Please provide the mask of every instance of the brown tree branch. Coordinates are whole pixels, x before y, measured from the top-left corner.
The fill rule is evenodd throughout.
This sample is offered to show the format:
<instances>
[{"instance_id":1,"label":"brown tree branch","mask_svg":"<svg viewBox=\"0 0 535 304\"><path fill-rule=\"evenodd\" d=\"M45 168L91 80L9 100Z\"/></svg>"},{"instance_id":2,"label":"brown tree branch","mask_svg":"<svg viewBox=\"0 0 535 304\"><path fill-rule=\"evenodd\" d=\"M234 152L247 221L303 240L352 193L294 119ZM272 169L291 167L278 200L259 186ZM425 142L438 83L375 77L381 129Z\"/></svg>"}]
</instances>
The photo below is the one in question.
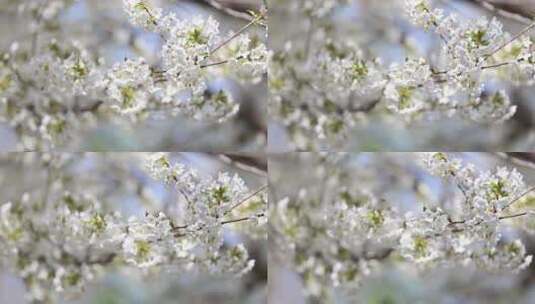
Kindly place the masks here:
<instances>
[{"instance_id":1,"label":"brown tree branch","mask_svg":"<svg viewBox=\"0 0 535 304\"><path fill-rule=\"evenodd\" d=\"M194 2L202 4L210 7L222 13L230 16L236 18L248 21L253 21L254 17L246 11L250 10L258 10L260 7L256 7L250 3L237 3L235 0L233 3L229 1L207 0L197 0L192 2Z\"/></svg>"},{"instance_id":2,"label":"brown tree branch","mask_svg":"<svg viewBox=\"0 0 535 304\"><path fill-rule=\"evenodd\" d=\"M530 10L526 9L522 6L516 5L509 3L500 3L495 1L481 0L460 0L466 2L471 3L482 8L483 9L488 11L493 14L522 24L529 25L532 21L535 14Z\"/></svg>"}]
</instances>

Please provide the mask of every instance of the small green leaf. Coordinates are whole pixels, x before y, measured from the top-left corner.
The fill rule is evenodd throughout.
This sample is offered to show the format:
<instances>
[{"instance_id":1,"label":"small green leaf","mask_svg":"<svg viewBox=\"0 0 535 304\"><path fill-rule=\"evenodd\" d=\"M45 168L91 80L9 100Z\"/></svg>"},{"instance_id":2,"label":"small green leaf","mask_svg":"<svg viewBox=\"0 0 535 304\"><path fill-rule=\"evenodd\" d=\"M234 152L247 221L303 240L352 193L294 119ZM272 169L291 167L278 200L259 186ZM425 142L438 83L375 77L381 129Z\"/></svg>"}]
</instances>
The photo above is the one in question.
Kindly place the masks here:
<instances>
[{"instance_id":1,"label":"small green leaf","mask_svg":"<svg viewBox=\"0 0 535 304\"><path fill-rule=\"evenodd\" d=\"M352 76L354 80L360 80L364 78L368 73L369 71L365 61L361 60L358 60L354 62L351 69L352 71Z\"/></svg>"},{"instance_id":2,"label":"small green leaf","mask_svg":"<svg viewBox=\"0 0 535 304\"><path fill-rule=\"evenodd\" d=\"M375 228L376 228L383 224L384 220L384 216L381 211L382 210L372 210L374 211L370 211L367 216L369 221L370 221Z\"/></svg>"},{"instance_id":3,"label":"small green leaf","mask_svg":"<svg viewBox=\"0 0 535 304\"><path fill-rule=\"evenodd\" d=\"M417 255L421 257L426 255L427 254L428 240L423 237L417 236L419 237L415 237L413 241L414 247L414 249Z\"/></svg>"},{"instance_id":4,"label":"small green leaf","mask_svg":"<svg viewBox=\"0 0 535 304\"><path fill-rule=\"evenodd\" d=\"M497 200L507 196L509 195L507 191L505 189L505 183L501 180L497 180L499 181L494 181L490 183L490 191L491 197L492 197Z\"/></svg>"},{"instance_id":5,"label":"small green leaf","mask_svg":"<svg viewBox=\"0 0 535 304\"><path fill-rule=\"evenodd\" d=\"M145 259L149 256L151 248L151 247L148 241L142 240L137 240L135 241L136 249L136 256L140 259Z\"/></svg>"},{"instance_id":6,"label":"small green leaf","mask_svg":"<svg viewBox=\"0 0 535 304\"><path fill-rule=\"evenodd\" d=\"M202 45L207 43L208 41L207 37L204 36L201 28L194 28L194 29L188 32L187 35L186 40L189 45Z\"/></svg>"},{"instance_id":7,"label":"small green leaf","mask_svg":"<svg viewBox=\"0 0 535 304\"><path fill-rule=\"evenodd\" d=\"M119 90L121 90L121 94L123 101L123 105L125 108L129 108L133 106L133 102L135 97L135 89L131 86L124 86Z\"/></svg>"},{"instance_id":8,"label":"small green leaf","mask_svg":"<svg viewBox=\"0 0 535 304\"><path fill-rule=\"evenodd\" d=\"M484 46L488 46L490 43L489 41L485 39L486 31L481 29L477 29L479 30L474 30L469 32L469 39L478 47Z\"/></svg>"},{"instance_id":9,"label":"small green leaf","mask_svg":"<svg viewBox=\"0 0 535 304\"><path fill-rule=\"evenodd\" d=\"M414 87L404 86L403 86L398 88L399 100L399 109L401 110L409 108L411 104L411 99L413 95L414 91Z\"/></svg>"}]
</instances>

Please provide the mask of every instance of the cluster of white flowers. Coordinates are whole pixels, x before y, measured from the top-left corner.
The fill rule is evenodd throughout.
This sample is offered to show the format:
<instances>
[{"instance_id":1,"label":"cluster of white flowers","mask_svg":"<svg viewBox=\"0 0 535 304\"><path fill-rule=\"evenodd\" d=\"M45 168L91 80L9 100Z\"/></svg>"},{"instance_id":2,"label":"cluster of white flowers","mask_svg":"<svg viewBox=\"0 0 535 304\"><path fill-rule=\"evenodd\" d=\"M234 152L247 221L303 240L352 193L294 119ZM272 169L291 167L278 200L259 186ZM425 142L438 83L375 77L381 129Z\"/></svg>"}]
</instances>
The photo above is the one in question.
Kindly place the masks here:
<instances>
[{"instance_id":1,"label":"cluster of white flowers","mask_svg":"<svg viewBox=\"0 0 535 304\"><path fill-rule=\"evenodd\" d=\"M240 276L251 270L254 264L243 244L229 245L224 242L223 228L230 226L234 231L252 229L251 234L255 238L265 224L259 221L265 218L266 198L260 191L250 194L241 177L220 173L216 179L202 178L192 170L180 164L170 164L165 155L158 154L150 158L147 168L159 179L174 186L182 197L173 208L176 212L147 211L144 216L124 219L119 212L111 211L94 197L67 192L57 185L47 194L49 198L32 197L27 192L21 199L0 205L0 265L21 277L28 288L28 296L31 300L44 301L54 296L54 291L58 293L79 293L108 266L134 266L142 270L175 269L179 271L197 271Z\"/></svg>"},{"instance_id":2,"label":"cluster of white flowers","mask_svg":"<svg viewBox=\"0 0 535 304\"><path fill-rule=\"evenodd\" d=\"M327 41L318 52L313 72L314 78L309 79L309 84L312 89L325 95L324 97L330 101L332 107L336 107L332 100L345 100L352 94L356 96L368 96L377 94L381 92L386 84L386 80L383 74L381 59L375 58L370 60L365 57L363 52L358 46L351 43L339 43L332 41ZM328 110L329 105L324 105Z\"/></svg>"},{"instance_id":3,"label":"cluster of white flowers","mask_svg":"<svg viewBox=\"0 0 535 304\"><path fill-rule=\"evenodd\" d=\"M152 30L156 29L158 25L158 21L162 16L162 10L159 8L152 5L151 1L133 0L123 0L125 10L129 17L132 23L136 26Z\"/></svg>"},{"instance_id":4,"label":"cluster of white flowers","mask_svg":"<svg viewBox=\"0 0 535 304\"><path fill-rule=\"evenodd\" d=\"M0 242L2 246L2 263L25 280L28 291L28 296L31 300L42 301L47 299L52 288L59 292L79 292L84 288L87 281L91 281L101 266L111 262L117 254L121 241L125 234L124 227L119 223L120 215L113 213L104 215L98 202L90 197L65 192L52 206L45 206L37 200L33 200L27 193L18 201L10 202L1 206L0 218L2 225L0 232Z\"/></svg>"},{"instance_id":5,"label":"cluster of white flowers","mask_svg":"<svg viewBox=\"0 0 535 304\"><path fill-rule=\"evenodd\" d=\"M401 229L401 220L396 218L397 211L368 193L363 193L347 189L341 189L332 196L334 200L327 202L318 202L309 191L302 189L294 199L286 198L277 203L273 209L270 218L270 223L275 229L275 235L281 236L280 245L290 255L286 257L303 277L307 293L312 296L325 297L330 287L356 287L363 276L370 274L379 265L378 261L388 257L391 253L389 246L394 246Z\"/></svg>"},{"instance_id":6,"label":"cluster of white flowers","mask_svg":"<svg viewBox=\"0 0 535 304\"><path fill-rule=\"evenodd\" d=\"M505 209L512 200L519 198L526 189L522 176L519 172L514 169L511 171L503 167L497 168L495 172L478 172L473 165L463 165L459 159L450 159L443 153L424 154L424 163L431 173L447 178L451 177L458 186L469 204L463 205L462 214L472 221L488 220L489 218L498 219L502 210Z\"/></svg>"},{"instance_id":7,"label":"cluster of white flowers","mask_svg":"<svg viewBox=\"0 0 535 304\"><path fill-rule=\"evenodd\" d=\"M172 165L165 154L154 154L148 164L148 169L152 176L174 187L183 198L184 206L182 206L181 215L186 230L196 234L202 239L213 240L215 235L220 235L222 227L229 218L242 219L236 223L249 221L256 222L262 222L261 218L264 218L267 201L266 197L260 193L252 197L242 179L237 175L231 176L226 173L220 173L216 179L202 178L194 171L179 164ZM213 247L221 244L214 243ZM211 251L208 247L206 253ZM207 229L197 229L203 227Z\"/></svg>"},{"instance_id":8,"label":"cluster of white flowers","mask_svg":"<svg viewBox=\"0 0 535 304\"><path fill-rule=\"evenodd\" d=\"M522 177L515 169L509 170L503 167L497 168L495 172L478 172L473 165L465 165L458 159L451 159L443 153L430 153L424 155L424 162L430 171L440 176L453 179L463 195L463 200L458 209L454 214L438 208L431 210L425 210L421 215L407 214L405 221L406 228L400 239L400 249L401 255L410 260L426 266L433 265L438 262L444 264L454 261L463 265L474 263L481 267L491 270L499 270L508 269L516 271L523 269L531 263L532 256L526 256L526 250L520 240L509 242L503 240L499 228L499 222L513 215L507 209L515 202L525 194L526 188Z\"/></svg>"},{"instance_id":9,"label":"cluster of white flowers","mask_svg":"<svg viewBox=\"0 0 535 304\"><path fill-rule=\"evenodd\" d=\"M388 108L399 113L412 113L420 110L425 106L426 96L417 88L424 85L430 81L431 73L430 69L423 58L416 60L409 60L400 66L393 64L390 71L389 76L392 79L388 83L385 89L385 97L388 103Z\"/></svg>"},{"instance_id":10,"label":"cluster of white flowers","mask_svg":"<svg viewBox=\"0 0 535 304\"><path fill-rule=\"evenodd\" d=\"M440 108L450 109L450 113L457 109L468 110L459 112L476 121L502 121L511 118L515 113L516 107L512 106L504 91L499 91L486 98L482 98L485 78L485 70L493 68L493 64L500 64L522 66L527 70L533 69L525 64L531 57L528 44L522 44L516 51L516 56L508 61L499 61L496 54L503 46L509 46L510 35L504 32L502 24L495 18L489 20L484 17L462 23L456 14L444 15L441 9L432 9L429 1L409 0L405 2L408 15L412 22L417 25L423 25L427 29L433 30L443 41L441 56L434 69L441 72L430 73L418 82L427 99L432 100L435 95ZM433 86L425 86L425 82L432 80ZM528 38L524 36L514 39L520 41Z\"/></svg>"},{"instance_id":11,"label":"cluster of white flowers","mask_svg":"<svg viewBox=\"0 0 535 304\"><path fill-rule=\"evenodd\" d=\"M150 157L147 163L147 169L154 178L161 180L173 187L182 198L180 205L176 207L178 211L176 220L171 223L165 214L161 213L149 220L140 221L134 220L129 223L137 232L130 229L130 236L126 238L123 247L130 257L127 261L142 267L162 263L162 259L178 258L178 262L188 269L192 267L202 268L212 272L232 272L238 274L244 274L254 267L254 260L248 259L248 254L242 244L225 250L223 246L223 229L225 225L247 222L258 223L257 219L265 217L265 210L267 203L265 197L257 193L251 196L242 179L236 175L231 177L226 173L220 173L216 179L202 178L194 171L181 164L171 164L166 155L158 153Z\"/></svg>"},{"instance_id":12,"label":"cluster of white flowers","mask_svg":"<svg viewBox=\"0 0 535 304\"><path fill-rule=\"evenodd\" d=\"M501 235L501 227L509 219L525 216L529 217L529 211L523 210L516 212L508 208L526 194L526 187L520 174L515 169L499 168L492 172L479 172L472 164L465 164L458 159L451 159L444 153L423 154L423 163L430 172L455 183L460 190L459 196L452 198L452 208L428 207L426 202L422 211L401 212L394 204L364 187L366 178L343 182L348 173L332 173L339 169L329 169L333 162L322 162L322 166L329 166L322 171L328 174L324 185L308 189L302 189L279 201L271 207L270 222L280 258L289 263L302 276L306 293L311 296L327 299L335 286L350 292L358 288L363 278L380 270L382 265L394 260L416 265L419 271L440 267L474 267L487 271L506 271L517 272L531 264L532 256L526 254L526 249L520 240L511 240Z\"/></svg>"},{"instance_id":13,"label":"cluster of white flowers","mask_svg":"<svg viewBox=\"0 0 535 304\"><path fill-rule=\"evenodd\" d=\"M137 60L128 60L124 62L115 64L108 75L109 81L107 88L109 96L113 102L112 108L113 108L125 114L133 113L137 113L145 109L147 105L149 97L154 90L154 85L149 66L142 58Z\"/></svg>"},{"instance_id":14,"label":"cluster of white flowers","mask_svg":"<svg viewBox=\"0 0 535 304\"><path fill-rule=\"evenodd\" d=\"M245 34L243 34L234 39L231 40L226 48L222 49L219 55L220 59L228 58L228 62L226 65L222 66L225 72L230 74L238 80L242 82L247 82L258 83L261 81L266 69L267 56L268 52L265 44L263 43L256 37ZM231 33L230 35L235 35Z\"/></svg>"},{"instance_id":15,"label":"cluster of white flowers","mask_svg":"<svg viewBox=\"0 0 535 304\"><path fill-rule=\"evenodd\" d=\"M101 56L106 51L104 46L84 37L72 37L55 29L62 27L60 15L68 10L75 1L26 1L19 5L12 4L21 18L27 18L30 24L28 36L12 42L9 50L3 50L0 54L0 119L11 125L18 134L21 146L27 149L34 149L50 147L73 135L81 127L94 126L95 120L104 117L110 120L116 112L134 120L147 117L151 113L163 111L172 115L178 114L198 120L222 122L234 116L239 111L239 104L228 89L212 89L213 80L223 77L239 81L246 85L260 82L265 75L267 62L267 49L262 37L257 34L247 34L247 30L262 23L264 16L259 14L238 33L220 33L218 21L211 17L179 18L174 14L157 7L150 1L123 0L124 9L132 25L160 34L162 45L157 58L143 56L127 58L123 61L108 65Z\"/></svg>"},{"instance_id":16,"label":"cluster of white flowers","mask_svg":"<svg viewBox=\"0 0 535 304\"><path fill-rule=\"evenodd\" d=\"M516 109L508 97L507 90L487 85L494 79L502 79L505 85L529 84L533 82L534 68L531 47L531 41L526 33L514 37L504 31L501 23L495 18L490 20L484 17L466 20L454 14L447 14L431 5L431 1L423 0L392 1L392 5L405 10L405 14L413 24L435 33L440 46L437 50L430 50L428 57L422 58L406 43L400 43L407 53L405 61L386 64L374 54L375 49L365 49L366 39L353 38L352 32L341 22L330 18L315 20L320 16L306 13L305 7L313 8L323 17L326 12L316 6L316 1L305 1L293 8L293 13L306 16L310 22L295 30L301 34L302 40L291 40L281 43L271 56L269 77L271 114L286 127L298 149L332 143L344 138L352 126L367 123L366 115L374 113L381 114L387 112L399 114L403 121L411 122L417 120L443 118L459 118L478 123L500 123L514 116ZM333 1L322 1L328 11L340 4ZM393 25L387 22L386 27Z\"/></svg>"},{"instance_id":17,"label":"cluster of white flowers","mask_svg":"<svg viewBox=\"0 0 535 304\"><path fill-rule=\"evenodd\" d=\"M163 71L155 71L156 88L157 94L163 104L172 104L175 111L184 113L197 119L208 119L224 121L238 112L239 106L234 100L230 92L222 91L212 94L207 98L209 76L225 71L227 75L240 75L239 80L247 79L249 83L258 83L266 70L267 56L267 50L264 44L259 40L252 44L248 35L231 33L226 37L220 33L218 22L211 17L206 18L198 16L188 19L179 19L174 13L162 14L160 10L153 9L148 1L129 1L124 1L125 8L134 24L159 33L164 40L161 54ZM261 22L261 17L256 17L248 26ZM214 70L208 75L207 69Z\"/></svg>"},{"instance_id":18,"label":"cluster of white flowers","mask_svg":"<svg viewBox=\"0 0 535 304\"><path fill-rule=\"evenodd\" d=\"M404 2L404 8L407 14L416 25L423 27L426 29L437 25L439 20L443 19L443 11L439 9L434 9L430 6L430 2L426 0L408 0Z\"/></svg>"}]
</instances>

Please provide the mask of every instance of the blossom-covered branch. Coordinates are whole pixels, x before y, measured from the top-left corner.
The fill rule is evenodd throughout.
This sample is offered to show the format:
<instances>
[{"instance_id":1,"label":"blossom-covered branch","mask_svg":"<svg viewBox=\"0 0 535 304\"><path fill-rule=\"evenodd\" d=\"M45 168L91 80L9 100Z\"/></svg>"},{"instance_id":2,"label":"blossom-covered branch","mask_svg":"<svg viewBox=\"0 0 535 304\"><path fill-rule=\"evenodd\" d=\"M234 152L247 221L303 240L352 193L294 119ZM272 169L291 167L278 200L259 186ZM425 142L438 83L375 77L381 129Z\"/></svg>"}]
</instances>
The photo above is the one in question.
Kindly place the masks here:
<instances>
[{"instance_id":1,"label":"blossom-covered branch","mask_svg":"<svg viewBox=\"0 0 535 304\"><path fill-rule=\"evenodd\" d=\"M21 277L26 285L29 300L42 301L54 298L57 293L78 294L109 267L134 267L144 271L156 271L162 269L173 269L179 272L202 272L240 276L251 270L254 264L243 244L230 245L225 243L223 237L225 227L245 233L251 237L265 238L266 210L267 200L264 187L251 192L240 177L221 172L216 178L203 178L196 172L180 164L172 164L164 154L156 154L149 157L146 168L153 177L187 196L186 200L179 199L171 209L146 211L144 216L124 219L121 213L109 209L109 205L87 192L75 193L64 188L60 180L67 178L56 160L48 164L50 172L45 196L25 194L20 198L0 206L0 265Z\"/></svg>"},{"instance_id":2,"label":"blossom-covered branch","mask_svg":"<svg viewBox=\"0 0 535 304\"><path fill-rule=\"evenodd\" d=\"M419 56L415 50L403 40L397 43L406 54L404 61L388 63L374 54L374 50L366 48L367 38L344 38L342 33L351 31L335 20L333 12L337 7L341 10L353 1L320 1L302 0L287 5L294 14L306 16L308 23L305 38L295 41L288 40L275 50L270 60L270 79L272 115L286 127L298 149L308 146L321 147L324 142L331 143L346 137L353 126L366 123L368 117L373 113L382 114L386 112L400 116L402 121L410 122L438 118L459 118L478 123L498 123L508 120L515 115L516 109L504 88L492 88L487 84L498 78L510 86L533 84L534 70L532 44L529 34L534 25L530 23L524 30L512 35L504 31L502 23L495 18L489 20L484 17L470 19L435 8L430 0L397 0L387 1L389 5L404 11L403 16L416 26L435 35L440 47L431 49L426 56ZM396 18L384 19L385 32L389 32L388 27L396 27ZM385 9L386 4L367 4L371 11ZM352 37L366 36L365 29L359 28Z\"/></svg>"},{"instance_id":3,"label":"blossom-covered branch","mask_svg":"<svg viewBox=\"0 0 535 304\"><path fill-rule=\"evenodd\" d=\"M123 7L133 27L131 31L143 30L159 35L162 44L156 58L147 58L143 55L128 57L124 61L107 64L101 56L106 47L92 41L90 37L71 37L56 24L75 2L68 0L46 2L36 1L26 1L21 4L11 4L20 16L37 25L26 30L32 35L12 42L9 50L2 50L0 61L0 118L11 126L19 135L22 146L26 149L40 149L50 147L73 136L74 131L84 126L94 124L95 119L105 117L112 120L121 116L134 121L142 120L155 111L184 116L199 120L220 123L235 115L239 109L239 105L228 89L212 90L209 86L213 79L223 76L249 85L261 82L266 70L267 51L263 36L245 33L251 28L263 22L264 14L254 15L250 23L238 32L222 33L218 22L212 17L194 16L190 18L180 18L153 5L152 1L123 0Z\"/></svg>"},{"instance_id":4,"label":"blossom-covered branch","mask_svg":"<svg viewBox=\"0 0 535 304\"><path fill-rule=\"evenodd\" d=\"M492 171L479 171L471 164L465 163L444 153L426 153L421 156L423 167L430 173L456 185L462 194L439 206L423 201L419 211L401 211L400 206L367 187L370 176L365 173L352 175L336 160L336 156L326 156L320 164L314 164L325 177L323 184L292 191L289 196L275 203L270 209L270 222L276 247L275 254L302 276L306 295L327 301L334 289L345 291L350 295L359 288L363 279L391 267L393 262L400 262L420 272L443 267L448 268L459 266L470 267L492 272L519 272L531 264L532 256L527 254L523 243L517 239L506 239L501 234L501 226L518 223L522 229L530 230L535 211L518 202L528 198L534 187L526 187L522 175L515 170L499 167Z\"/></svg>"}]
</instances>

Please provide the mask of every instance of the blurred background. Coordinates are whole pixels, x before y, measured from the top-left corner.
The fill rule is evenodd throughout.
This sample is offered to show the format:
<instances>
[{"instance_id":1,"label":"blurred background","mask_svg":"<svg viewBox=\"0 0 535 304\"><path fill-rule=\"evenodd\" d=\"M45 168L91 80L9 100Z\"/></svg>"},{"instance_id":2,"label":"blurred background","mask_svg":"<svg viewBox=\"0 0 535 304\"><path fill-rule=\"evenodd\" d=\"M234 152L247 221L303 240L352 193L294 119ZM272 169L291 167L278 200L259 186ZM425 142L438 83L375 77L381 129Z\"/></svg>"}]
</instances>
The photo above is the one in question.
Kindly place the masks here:
<instances>
[{"instance_id":1,"label":"blurred background","mask_svg":"<svg viewBox=\"0 0 535 304\"><path fill-rule=\"evenodd\" d=\"M430 175L421 165L417 153L291 153L282 155L269 156L270 206L286 197L295 197L301 189L306 189L310 193L323 193L334 187L345 187L362 191L370 190L379 199L384 199L398 208L400 212L415 211L421 210L423 202L428 206L441 206L451 200L462 196L456 186L439 178ZM356 295L349 297L340 290L334 289L336 304L356 303L369 304L410 304L421 303L452 304L519 303L526 304L535 302L535 264L531 264L528 269L518 274L492 274L468 267L439 268L425 272L416 273L416 268L408 264L398 263L394 260L383 264L380 271L363 279L361 287L356 291ZM287 257L277 246L276 233L270 234L269 245L269 289L268 304L285 303L301 304L318 302L307 301L304 296L302 280L287 261ZM498 166L505 166L516 169L524 175L524 181L528 187L535 185L535 154L471 153L453 153L449 156L458 157L475 165L478 170L491 170ZM528 231L517 229L513 223L506 223L500 230L504 238L520 238L524 243L528 254L535 254L535 230ZM332 175L339 174L345 177L341 183L334 185L325 181ZM532 193L530 202L534 202Z\"/></svg>"},{"instance_id":2,"label":"blurred background","mask_svg":"<svg viewBox=\"0 0 535 304\"><path fill-rule=\"evenodd\" d=\"M402 117L388 111L383 107L379 107L358 117L355 126L351 127L344 138L321 142L318 149L334 151L522 151L530 151L535 149L535 102L533 98L534 91L532 87L521 86L515 87L501 81L486 83L488 88L505 88L518 110L515 116L504 124L479 124L456 118L444 118L436 120L425 120L406 123ZM403 62L406 56L428 56L439 49L441 41L436 35L411 25L403 15L402 0L350 0L348 5L339 5L333 10L332 14L315 22L316 25L328 25L329 35L333 40L359 44L367 52L381 58L386 66L394 62ZM432 0L433 5L443 9L445 14L454 13L465 19L496 16L504 25L504 30L514 34L523 29L535 15L535 0ZM307 32L311 25L304 13L290 9L293 2L282 0L272 0L270 7L270 45L273 50L283 50L286 43L291 42L294 48L303 49L307 42ZM269 149L274 152L291 151L296 150L295 140L288 129L277 120L276 115L272 114L269 121ZM484 3L490 3L501 10L500 14L488 8Z\"/></svg>"},{"instance_id":3,"label":"blurred background","mask_svg":"<svg viewBox=\"0 0 535 304\"><path fill-rule=\"evenodd\" d=\"M222 124L214 123L201 123L185 117L164 115L165 113L154 113L146 121L132 122L115 113L111 119L101 112L93 122L80 130L80 134L65 142L58 143L56 150L65 151L234 151L255 152L263 150L267 140L264 110L267 93L265 81L257 85L242 85L230 79L214 79L209 85L212 89L223 88L229 89L236 101L241 104L241 111L230 120ZM127 58L134 58L142 54L150 63L159 56L161 41L159 35L131 27L122 8L122 0L82 0L76 2L61 14L57 25L66 39L73 40L82 40L90 45L90 49L96 49L109 65ZM246 15L248 10L259 11L262 0L252 1L159 0L153 0L166 12L173 12L179 17L190 18L196 15L207 16L211 15L220 22L221 33L226 33L231 30L236 31L246 24L247 20L234 17L229 13L234 11L241 12ZM0 0L0 51L8 51L12 42L27 40L29 27L25 19L17 18L16 8L20 1ZM18 139L14 131L8 125L0 123L0 151L15 151ZM264 38L265 33L261 28L251 28L248 33L256 33Z\"/></svg>"},{"instance_id":4,"label":"blurred background","mask_svg":"<svg viewBox=\"0 0 535 304\"><path fill-rule=\"evenodd\" d=\"M232 304L260 304L266 302L267 284L267 244L264 238L251 238L246 234L229 227L224 233L226 245L243 242L256 263L252 271L239 279L232 279L187 273L177 273L172 270L145 274L130 268L114 268L106 269L105 275L87 286L86 292L79 298L60 299L59 303L85 304L154 303L203 304L219 303ZM51 155L60 166L64 188L72 193L80 193L91 194L102 202L104 210L119 210L125 219L131 216L143 216L145 211L165 210L179 199L175 191L150 177L143 168L145 153L89 153L81 154L57 153ZM47 170L49 155L37 153L0 154L0 205L18 198L27 191L33 197L41 197L47 187ZM249 189L257 189L266 183L265 171L266 159L261 155L221 155L197 153L177 153L169 155L172 162L179 162L196 169L201 176L214 176L221 171L239 174L244 180ZM24 299L24 285L21 280L0 268L0 303L26 303Z\"/></svg>"}]
</instances>

